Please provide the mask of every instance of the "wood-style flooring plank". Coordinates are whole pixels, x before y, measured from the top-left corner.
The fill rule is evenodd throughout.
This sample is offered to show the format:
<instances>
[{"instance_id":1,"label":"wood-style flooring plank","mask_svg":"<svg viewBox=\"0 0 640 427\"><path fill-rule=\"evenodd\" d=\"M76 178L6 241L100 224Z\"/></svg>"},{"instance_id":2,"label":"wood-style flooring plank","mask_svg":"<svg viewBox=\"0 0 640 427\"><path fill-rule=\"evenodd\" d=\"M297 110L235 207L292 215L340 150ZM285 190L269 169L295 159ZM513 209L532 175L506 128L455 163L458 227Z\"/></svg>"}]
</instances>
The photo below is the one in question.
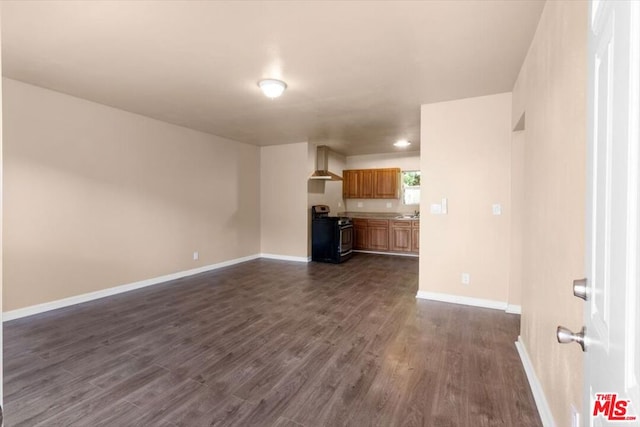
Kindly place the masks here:
<instances>
[{"instance_id":1,"label":"wood-style flooring plank","mask_svg":"<svg viewBox=\"0 0 640 427\"><path fill-rule=\"evenodd\" d=\"M519 317L496 311L416 299L418 263L415 258L357 254L345 264L300 263L261 259L10 322L4 324L5 425L15 426L266 426L289 427L341 426L511 426L536 427L541 425L514 342L519 334Z\"/></svg>"}]
</instances>

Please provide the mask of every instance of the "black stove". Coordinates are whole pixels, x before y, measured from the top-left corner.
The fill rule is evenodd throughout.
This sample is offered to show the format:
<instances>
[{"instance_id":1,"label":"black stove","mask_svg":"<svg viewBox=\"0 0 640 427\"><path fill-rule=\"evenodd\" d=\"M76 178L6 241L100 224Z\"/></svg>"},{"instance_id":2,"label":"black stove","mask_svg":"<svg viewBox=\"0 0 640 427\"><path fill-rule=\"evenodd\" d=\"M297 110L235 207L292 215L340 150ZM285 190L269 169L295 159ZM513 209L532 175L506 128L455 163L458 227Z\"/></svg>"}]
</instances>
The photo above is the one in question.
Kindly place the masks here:
<instances>
[{"instance_id":1,"label":"black stove","mask_svg":"<svg viewBox=\"0 0 640 427\"><path fill-rule=\"evenodd\" d=\"M339 263L346 261L351 257L353 246L353 225L351 219L347 217L329 216L330 210L329 206L325 205L317 205L312 207L312 261Z\"/></svg>"}]
</instances>

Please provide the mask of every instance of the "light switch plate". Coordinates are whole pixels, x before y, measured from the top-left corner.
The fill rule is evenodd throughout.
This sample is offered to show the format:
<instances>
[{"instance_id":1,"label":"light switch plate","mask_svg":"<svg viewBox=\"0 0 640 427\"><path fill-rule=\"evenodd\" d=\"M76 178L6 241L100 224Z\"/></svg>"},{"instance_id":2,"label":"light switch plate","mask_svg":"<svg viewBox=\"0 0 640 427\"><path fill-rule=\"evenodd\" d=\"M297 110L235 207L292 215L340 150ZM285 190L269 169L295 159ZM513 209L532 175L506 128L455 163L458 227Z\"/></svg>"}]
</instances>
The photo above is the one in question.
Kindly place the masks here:
<instances>
[{"instance_id":1,"label":"light switch plate","mask_svg":"<svg viewBox=\"0 0 640 427\"><path fill-rule=\"evenodd\" d=\"M492 211L493 215L501 215L502 211L501 204L493 204L492 207Z\"/></svg>"},{"instance_id":2,"label":"light switch plate","mask_svg":"<svg viewBox=\"0 0 640 427\"><path fill-rule=\"evenodd\" d=\"M430 213L438 215L442 213L442 205L438 203L432 203L430 206Z\"/></svg>"}]
</instances>

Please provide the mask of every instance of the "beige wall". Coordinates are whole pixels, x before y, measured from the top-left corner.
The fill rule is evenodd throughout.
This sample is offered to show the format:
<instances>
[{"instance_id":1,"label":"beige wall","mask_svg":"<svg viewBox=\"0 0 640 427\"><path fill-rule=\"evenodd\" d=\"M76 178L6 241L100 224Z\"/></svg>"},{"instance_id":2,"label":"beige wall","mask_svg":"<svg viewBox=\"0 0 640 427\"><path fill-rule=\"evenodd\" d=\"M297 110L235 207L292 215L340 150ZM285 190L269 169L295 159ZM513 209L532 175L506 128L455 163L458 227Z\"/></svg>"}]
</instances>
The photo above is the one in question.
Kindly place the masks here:
<instances>
[{"instance_id":1,"label":"beige wall","mask_svg":"<svg viewBox=\"0 0 640 427\"><path fill-rule=\"evenodd\" d=\"M521 337L532 361L537 376L541 383L557 424L563 426L569 425L570 403L580 409L582 405L583 357L578 345L558 345L555 336L556 325L563 325L578 331L583 323L583 302L572 296L571 284L573 279L584 276L585 236L586 92L587 3L579 1L555 1L546 3L537 31L513 92L513 124L525 111L524 173L523 260Z\"/></svg>"},{"instance_id":2,"label":"beige wall","mask_svg":"<svg viewBox=\"0 0 640 427\"><path fill-rule=\"evenodd\" d=\"M495 95L424 105L421 110L421 168L422 174L420 264L419 290L425 292L433 292L503 302L507 302L509 295L510 243L510 220L511 93ZM440 203L442 198L448 198L448 215L434 215L429 213L430 203ZM496 216L491 213L494 202L502 205L502 215ZM470 273L470 285L461 285L462 272Z\"/></svg>"},{"instance_id":3,"label":"beige wall","mask_svg":"<svg viewBox=\"0 0 640 427\"><path fill-rule=\"evenodd\" d=\"M261 183L260 201L261 211L261 252L265 254L294 257L308 258L308 211L307 182L310 174L308 160L308 142L292 144L260 147Z\"/></svg>"},{"instance_id":4,"label":"beige wall","mask_svg":"<svg viewBox=\"0 0 640 427\"><path fill-rule=\"evenodd\" d=\"M523 227L524 205L525 201L524 192L524 158L525 136L524 131L516 131L512 133L511 142L511 182L511 230L510 253L509 294L508 302L512 305L521 305L522 285L523 239Z\"/></svg>"},{"instance_id":5,"label":"beige wall","mask_svg":"<svg viewBox=\"0 0 640 427\"><path fill-rule=\"evenodd\" d=\"M4 311L15 309L260 253L259 148L169 124L8 79L4 79L4 275ZM192 260L193 251L199 251L200 260Z\"/></svg>"},{"instance_id":6,"label":"beige wall","mask_svg":"<svg viewBox=\"0 0 640 427\"><path fill-rule=\"evenodd\" d=\"M350 156L346 158L346 165L345 169L397 168L404 170L420 170L420 154L417 152L410 152L406 153L394 153ZM346 205L348 212L378 212L401 213L413 213L415 210L419 210L419 206L413 205L404 205L400 199L346 199ZM358 204L362 204L361 208Z\"/></svg>"}]
</instances>

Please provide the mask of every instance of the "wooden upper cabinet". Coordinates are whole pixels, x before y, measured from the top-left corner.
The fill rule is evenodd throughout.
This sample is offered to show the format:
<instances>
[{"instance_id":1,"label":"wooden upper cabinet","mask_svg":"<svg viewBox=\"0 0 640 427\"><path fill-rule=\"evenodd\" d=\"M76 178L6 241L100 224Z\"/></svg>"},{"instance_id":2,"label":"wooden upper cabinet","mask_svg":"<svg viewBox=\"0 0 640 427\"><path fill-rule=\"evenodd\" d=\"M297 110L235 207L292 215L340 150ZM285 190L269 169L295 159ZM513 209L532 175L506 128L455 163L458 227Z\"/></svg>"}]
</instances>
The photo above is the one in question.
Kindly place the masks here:
<instances>
[{"instance_id":1,"label":"wooden upper cabinet","mask_svg":"<svg viewBox=\"0 0 640 427\"><path fill-rule=\"evenodd\" d=\"M358 185L357 172L359 171L353 170L343 170L343 199L355 198L359 197L358 196Z\"/></svg>"},{"instance_id":2,"label":"wooden upper cabinet","mask_svg":"<svg viewBox=\"0 0 640 427\"><path fill-rule=\"evenodd\" d=\"M359 170L358 175L360 179L359 196L358 198L375 198L374 187L374 174L372 170Z\"/></svg>"},{"instance_id":3,"label":"wooden upper cabinet","mask_svg":"<svg viewBox=\"0 0 640 427\"><path fill-rule=\"evenodd\" d=\"M375 169L343 170L343 198L347 199L350 198L373 199L379 198L384 199L395 199L399 198L400 181L400 168L388 168L386 169Z\"/></svg>"},{"instance_id":4,"label":"wooden upper cabinet","mask_svg":"<svg viewBox=\"0 0 640 427\"><path fill-rule=\"evenodd\" d=\"M393 168L391 169L378 169L374 170L375 198L385 198L389 199L394 198L398 198L399 194L399 189L400 169Z\"/></svg>"}]
</instances>

